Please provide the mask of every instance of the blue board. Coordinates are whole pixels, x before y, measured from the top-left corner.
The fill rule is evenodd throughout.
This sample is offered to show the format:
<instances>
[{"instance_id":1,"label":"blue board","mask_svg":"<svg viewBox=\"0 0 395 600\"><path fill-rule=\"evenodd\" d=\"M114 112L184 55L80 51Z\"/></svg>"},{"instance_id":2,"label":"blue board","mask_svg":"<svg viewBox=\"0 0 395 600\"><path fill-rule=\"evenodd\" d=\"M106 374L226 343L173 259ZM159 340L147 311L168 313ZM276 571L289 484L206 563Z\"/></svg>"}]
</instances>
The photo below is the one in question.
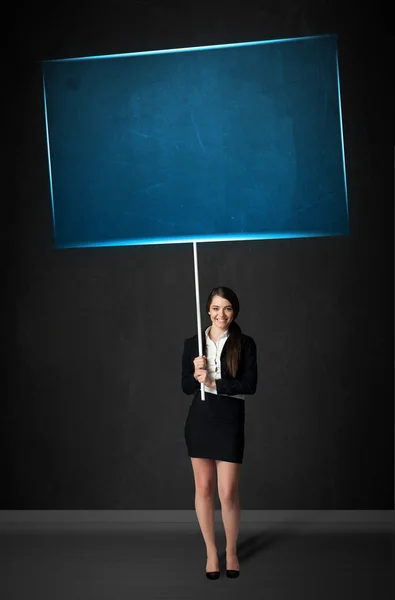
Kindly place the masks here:
<instances>
[{"instance_id":1,"label":"blue board","mask_svg":"<svg viewBox=\"0 0 395 600\"><path fill-rule=\"evenodd\" d=\"M336 35L283 40L46 61L42 64L55 247L100 246L336 235L348 234L348 211L341 115Z\"/></svg>"}]
</instances>

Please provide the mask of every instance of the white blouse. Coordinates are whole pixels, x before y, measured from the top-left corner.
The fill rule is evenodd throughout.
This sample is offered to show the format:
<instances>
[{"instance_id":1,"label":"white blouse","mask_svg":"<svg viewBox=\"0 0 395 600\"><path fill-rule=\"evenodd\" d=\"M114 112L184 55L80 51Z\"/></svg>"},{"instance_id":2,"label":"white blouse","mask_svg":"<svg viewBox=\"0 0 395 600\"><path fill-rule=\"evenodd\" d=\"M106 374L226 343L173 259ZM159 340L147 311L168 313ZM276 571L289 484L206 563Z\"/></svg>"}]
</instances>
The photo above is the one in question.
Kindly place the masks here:
<instances>
[{"instance_id":1,"label":"white blouse","mask_svg":"<svg viewBox=\"0 0 395 600\"><path fill-rule=\"evenodd\" d=\"M209 379L221 379L221 364L220 359L224 346L229 335L229 329L219 336L217 342L214 342L209 336L210 326L205 330L206 344L206 348L207 368ZM212 394L218 394L216 388L209 388L204 386L205 391ZM230 396L245 400L245 396L242 394L237 394ZM226 396L230 394L222 394Z\"/></svg>"}]
</instances>

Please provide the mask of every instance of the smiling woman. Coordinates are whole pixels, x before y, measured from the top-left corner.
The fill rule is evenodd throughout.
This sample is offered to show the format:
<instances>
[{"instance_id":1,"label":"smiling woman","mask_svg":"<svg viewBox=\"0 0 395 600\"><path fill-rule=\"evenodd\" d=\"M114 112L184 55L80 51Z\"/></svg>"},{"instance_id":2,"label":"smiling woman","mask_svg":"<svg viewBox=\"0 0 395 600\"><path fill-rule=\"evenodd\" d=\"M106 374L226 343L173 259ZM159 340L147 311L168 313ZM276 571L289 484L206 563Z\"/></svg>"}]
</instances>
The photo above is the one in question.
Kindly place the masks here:
<instances>
[{"instance_id":1,"label":"smiling woman","mask_svg":"<svg viewBox=\"0 0 395 600\"><path fill-rule=\"evenodd\" d=\"M198 335L185 340L182 361L182 388L185 394L194 394L188 413L184 430L186 444L193 468L196 489L195 504L198 519L207 549L207 578L214 579L219 577L218 559L214 536L214 506L215 466L217 470L218 488L227 543L227 577L238 577L239 571L236 548L240 516L240 509L238 497L238 484L244 451L245 395L255 394L257 383L257 352L254 340L242 332L236 321L239 311L239 302L235 293L228 287L216 287L210 293L205 305L212 324L202 331L204 354L198 357ZM202 382L205 387L205 401L201 401L199 388Z\"/></svg>"},{"instance_id":2,"label":"smiling woman","mask_svg":"<svg viewBox=\"0 0 395 600\"><path fill-rule=\"evenodd\" d=\"M240 360L241 348L241 330L234 320L238 316L239 310L239 302L235 293L228 288L219 287L212 290L207 301L206 308L213 324L209 332L209 336L215 343L219 336L228 330L230 330L229 340L227 350L227 365L230 372L235 378Z\"/></svg>"}]
</instances>

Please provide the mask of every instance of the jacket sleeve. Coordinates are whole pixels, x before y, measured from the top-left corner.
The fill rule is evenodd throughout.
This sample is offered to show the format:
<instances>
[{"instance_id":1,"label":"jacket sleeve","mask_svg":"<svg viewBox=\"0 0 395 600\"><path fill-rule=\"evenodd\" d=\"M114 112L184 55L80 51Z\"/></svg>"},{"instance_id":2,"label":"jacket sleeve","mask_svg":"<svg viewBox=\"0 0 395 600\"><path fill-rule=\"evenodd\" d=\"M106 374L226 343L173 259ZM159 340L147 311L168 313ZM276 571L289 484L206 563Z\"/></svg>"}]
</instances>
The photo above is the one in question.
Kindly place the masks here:
<instances>
[{"instance_id":1,"label":"jacket sleeve","mask_svg":"<svg viewBox=\"0 0 395 600\"><path fill-rule=\"evenodd\" d=\"M193 359L191 355L191 347L190 340L185 340L184 344L184 348L182 358L182 377L181 381L182 389L185 394L190 395L194 393L198 390L200 386L199 382L195 380L194 375L194 368Z\"/></svg>"},{"instance_id":2,"label":"jacket sleeve","mask_svg":"<svg viewBox=\"0 0 395 600\"><path fill-rule=\"evenodd\" d=\"M216 385L218 394L234 395L239 394L251 395L255 394L257 385L257 350L255 342L252 338L248 338L245 342L242 353L241 361L237 375L237 378L229 377L216 380Z\"/></svg>"}]
</instances>

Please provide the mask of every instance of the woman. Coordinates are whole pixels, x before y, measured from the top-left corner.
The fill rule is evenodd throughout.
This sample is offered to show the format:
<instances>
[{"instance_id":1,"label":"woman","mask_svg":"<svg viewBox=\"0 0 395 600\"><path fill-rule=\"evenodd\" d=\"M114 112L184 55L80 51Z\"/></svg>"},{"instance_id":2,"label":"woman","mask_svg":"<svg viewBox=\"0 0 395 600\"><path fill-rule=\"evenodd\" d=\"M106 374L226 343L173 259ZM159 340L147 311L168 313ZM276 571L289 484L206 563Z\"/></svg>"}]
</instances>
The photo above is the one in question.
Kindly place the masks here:
<instances>
[{"instance_id":1,"label":"woman","mask_svg":"<svg viewBox=\"0 0 395 600\"><path fill-rule=\"evenodd\" d=\"M215 469L217 474L221 511L226 537L226 576L238 577L240 569L237 554L237 541L240 518L240 507L238 495L238 486L244 449L245 395L255 394L257 382L257 357L256 344L252 338L242 333L236 321L239 311L239 302L235 293L227 287L218 287L213 289L208 298L206 308L212 323L202 334L204 356L198 356L198 340L197 335L185 340L182 361L182 389L187 395L194 394L185 425L185 439L193 470L195 485L195 506L198 520L206 546L207 553L206 576L210 579L219 579L219 562L214 533L214 511ZM205 385L205 401L201 400L200 383Z\"/></svg>"}]
</instances>

